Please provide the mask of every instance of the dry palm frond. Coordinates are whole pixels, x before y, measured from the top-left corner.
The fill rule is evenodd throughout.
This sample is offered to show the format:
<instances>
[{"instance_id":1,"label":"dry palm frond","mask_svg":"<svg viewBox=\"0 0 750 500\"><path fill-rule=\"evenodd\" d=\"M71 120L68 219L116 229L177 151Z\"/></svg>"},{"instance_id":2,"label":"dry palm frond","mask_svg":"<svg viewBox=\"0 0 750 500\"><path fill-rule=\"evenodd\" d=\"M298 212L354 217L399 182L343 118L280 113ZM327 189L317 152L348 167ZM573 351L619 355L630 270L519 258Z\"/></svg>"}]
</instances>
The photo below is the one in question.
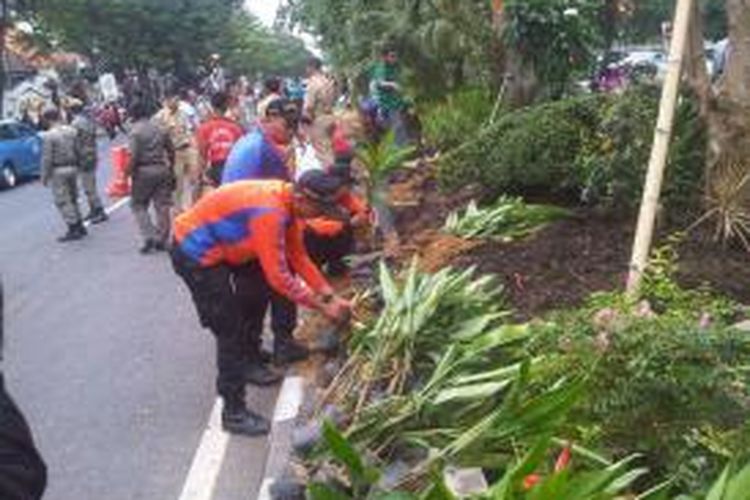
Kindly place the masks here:
<instances>
[{"instance_id":1,"label":"dry palm frond","mask_svg":"<svg viewBox=\"0 0 750 500\"><path fill-rule=\"evenodd\" d=\"M714 234L714 241L726 244L734 240L740 241L746 250L750 252L750 167L744 161L726 161L718 164L710 181L709 192L707 196L707 210L689 229L693 229L709 221L713 221L715 225Z\"/></svg>"}]
</instances>

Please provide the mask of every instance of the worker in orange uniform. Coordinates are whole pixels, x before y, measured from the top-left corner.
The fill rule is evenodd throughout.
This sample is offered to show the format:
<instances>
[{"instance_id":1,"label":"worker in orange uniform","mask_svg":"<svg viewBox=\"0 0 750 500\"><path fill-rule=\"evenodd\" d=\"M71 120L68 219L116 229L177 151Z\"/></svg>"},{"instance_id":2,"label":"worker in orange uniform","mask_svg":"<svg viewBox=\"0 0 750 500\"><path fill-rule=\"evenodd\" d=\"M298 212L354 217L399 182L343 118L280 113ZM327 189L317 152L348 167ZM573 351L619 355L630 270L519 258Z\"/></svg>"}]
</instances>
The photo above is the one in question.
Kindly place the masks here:
<instances>
[{"instance_id":1,"label":"worker in orange uniform","mask_svg":"<svg viewBox=\"0 0 750 500\"><path fill-rule=\"evenodd\" d=\"M344 218L323 216L308 220L305 235L305 245L312 259L321 269L325 267L327 272L330 276L342 276L349 270L344 258L354 253L355 241L355 229L369 226L375 223L374 213L366 202L351 190L352 182L349 166L337 165L329 169L329 174L339 178L344 188L335 201L346 215Z\"/></svg>"},{"instance_id":2,"label":"worker in orange uniform","mask_svg":"<svg viewBox=\"0 0 750 500\"><path fill-rule=\"evenodd\" d=\"M217 391L224 401L222 420L224 429L232 433L252 436L268 433L269 421L247 409L245 401L245 382L266 385L278 382L278 376L261 363L259 341L272 290L302 306L317 310L333 321L345 322L351 312L349 303L338 297L308 255L304 245L305 220L323 215L338 216L335 200L342 194L342 184L334 177L317 171L308 173L295 184L278 181L242 181L225 186L207 195L192 208L175 220L172 259L175 271L185 282L190 290L202 325L213 332L217 343ZM254 279L235 281L233 269L242 265L252 268Z\"/></svg>"}]
</instances>

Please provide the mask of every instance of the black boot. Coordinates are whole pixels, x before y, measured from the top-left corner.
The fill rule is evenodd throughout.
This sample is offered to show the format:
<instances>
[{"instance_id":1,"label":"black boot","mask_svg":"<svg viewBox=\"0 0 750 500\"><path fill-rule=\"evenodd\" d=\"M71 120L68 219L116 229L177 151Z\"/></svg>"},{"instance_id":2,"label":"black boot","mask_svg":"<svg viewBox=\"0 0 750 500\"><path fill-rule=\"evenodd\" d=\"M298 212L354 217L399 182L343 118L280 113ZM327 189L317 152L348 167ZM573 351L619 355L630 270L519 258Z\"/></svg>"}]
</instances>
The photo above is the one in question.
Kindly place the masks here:
<instances>
[{"instance_id":1,"label":"black boot","mask_svg":"<svg viewBox=\"0 0 750 500\"><path fill-rule=\"evenodd\" d=\"M309 349L297 342L291 339L290 339L274 343L274 363L278 365L285 365L306 360L310 354Z\"/></svg>"},{"instance_id":2,"label":"black boot","mask_svg":"<svg viewBox=\"0 0 750 500\"><path fill-rule=\"evenodd\" d=\"M93 224L99 224L107 221L109 218L104 209L101 207L91 211L91 213L87 216L86 220Z\"/></svg>"},{"instance_id":3,"label":"black boot","mask_svg":"<svg viewBox=\"0 0 750 500\"><path fill-rule=\"evenodd\" d=\"M76 224L75 229L77 233L82 237L80 238L87 236L88 232L83 222L81 221Z\"/></svg>"},{"instance_id":4,"label":"black boot","mask_svg":"<svg viewBox=\"0 0 750 500\"><path fill-rule=\"evenodd\" d=\"M149 239L144 242L143 246L139 249L139 251L142 255L146 255L151 253L151 252L155 250L154 244L154 240Z\"/></svg>"},{"instance_id":5,"label":"black boot","mask_svg":"<svg viewBox=\"0 0 750 500\"><path fill-rule=\"evenodd\" d=\"M283 376L273 371L263 364L253 361L245 368L245 382L256 386L263 387L274 385L279 383Z\"/></svg>"},{"instance_id":6,"label":"black boot","mask_svg":"<svg viewBox=\"0 0 750 500\"><path fill-rule=\"evenodd\" d=\"M261 416L248 410L243 401L235 402L226 399L222 415L222 426L225 431L234 434L247 436L251 437L265 435L270 431L270 424L268 420Z\"/></svg>"},{"instance_id":7,"label":"black boot","mask_svg":"<svg viewBox=\"0 0 750 500\"><path fill-rule=\"evenodd\" d=\"M84 228L84 232L81 232L79 228L79 224L69 224L67 232L62 236L58 238L58 242L67 242L76 241L82 239L86 234Z\"/></svg>"}]
</instances>

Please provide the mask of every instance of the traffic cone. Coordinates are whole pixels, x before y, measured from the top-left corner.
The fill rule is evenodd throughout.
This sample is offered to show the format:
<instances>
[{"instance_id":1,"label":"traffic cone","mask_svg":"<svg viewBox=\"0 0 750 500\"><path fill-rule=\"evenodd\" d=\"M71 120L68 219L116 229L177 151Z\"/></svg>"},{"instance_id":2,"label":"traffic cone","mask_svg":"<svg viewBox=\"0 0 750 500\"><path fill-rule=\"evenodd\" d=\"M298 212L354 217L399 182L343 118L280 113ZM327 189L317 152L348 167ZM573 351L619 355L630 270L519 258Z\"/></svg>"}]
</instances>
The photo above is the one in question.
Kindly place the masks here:
<instances>
[{"instance_id":1,"label":"traffic cone","mask_svg":"<svg viewBox=\"0 0 750 500\"><path fill-rule=\"evenodd\" d=\"M109 197L114 198L120 198L130 194L131 186L130 180L127 171L127 167L130 160L130 153L127 147L121 146L111 148L111 152L114 175L106 191Z\"/></svg>"}]
</instances>

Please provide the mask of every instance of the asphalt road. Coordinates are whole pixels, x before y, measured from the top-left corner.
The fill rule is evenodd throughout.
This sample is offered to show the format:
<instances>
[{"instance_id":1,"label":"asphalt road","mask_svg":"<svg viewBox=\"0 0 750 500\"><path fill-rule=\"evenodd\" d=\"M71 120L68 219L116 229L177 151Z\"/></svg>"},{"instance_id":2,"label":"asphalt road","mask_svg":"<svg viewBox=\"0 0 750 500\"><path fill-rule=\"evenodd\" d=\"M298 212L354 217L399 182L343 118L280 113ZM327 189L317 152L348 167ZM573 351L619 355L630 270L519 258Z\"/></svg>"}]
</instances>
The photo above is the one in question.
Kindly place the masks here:
<instances>
[{"instance_id":1,"label":"asphalt road","mask_svg":"<svg viewBox=\"0 0 750 500\"><path fill-rule=\"evenodd\" d=\"M13 190L0 192L0 270L6 290L6 346L4 366L9 389L26 414L49 470L48 500L178 500L214 405L214 347L210 334L200 328L186 290L174 274L165 255L140 256L134 221L127 206L113 213L110 222L91 228L87 240L64 245L55 242L64 229L47 190L37 182L29 182ZM268 446L265 439L230 438L212 499L217 500L254 499L259 486ZM277 396L274 389L249 391L254 408L270 416ZM102 189L109 174L107 144L102 145Z\"/></svg>"}]
</instances>

